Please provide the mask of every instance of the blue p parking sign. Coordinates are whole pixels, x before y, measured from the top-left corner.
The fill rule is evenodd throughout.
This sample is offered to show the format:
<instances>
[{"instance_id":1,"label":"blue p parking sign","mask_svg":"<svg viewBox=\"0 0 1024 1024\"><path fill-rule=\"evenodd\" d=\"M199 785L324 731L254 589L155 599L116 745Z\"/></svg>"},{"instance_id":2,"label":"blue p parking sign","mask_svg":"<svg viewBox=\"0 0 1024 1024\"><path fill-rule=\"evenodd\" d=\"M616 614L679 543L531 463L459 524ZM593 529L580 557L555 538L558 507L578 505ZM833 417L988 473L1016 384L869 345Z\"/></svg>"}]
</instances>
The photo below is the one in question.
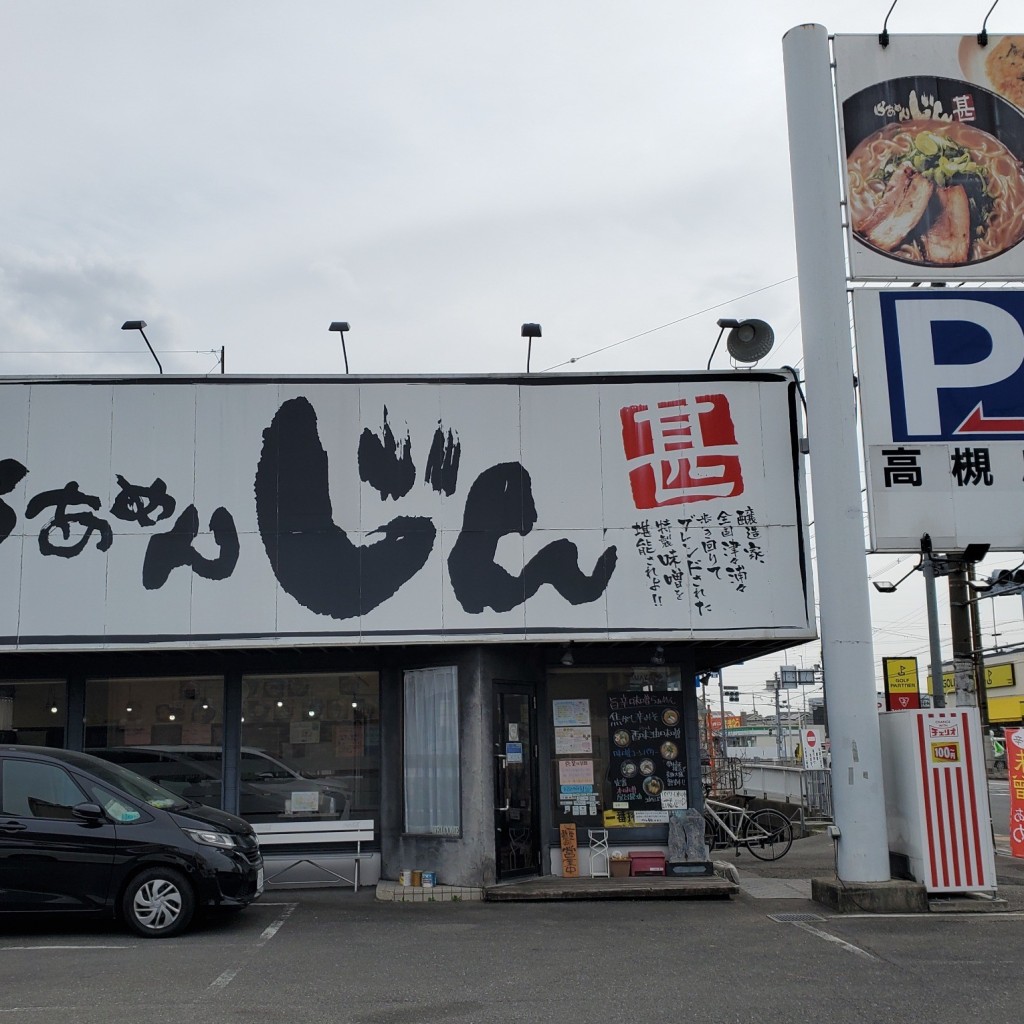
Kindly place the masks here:
<instances>
[{"instance_id":1,"label":"blue p parking sign","mask_svg":"<svg viewBox=\"0 0 1024 1024\"><path fill-rule=\"evenodd\" d=\"M974 542L989 543L994 550L1020 550L1024 542L1024 291L926 287L913 289L859 290L853 294L872 547L876 551L918 551L922 534L930 534L936 550L961 549Z\"/></svg>"},{"instance_id":2,"label":"blue p parking sign","mask_svg":"<svg viewBox=\"0 0 1024 1024\"><path fill-rule=\"evenodd\" d=\"M1024 293L1017 291L971 291L928 288L909 291L879 293L882 332L893 441L1024 440Z\"/></svg>"}]
</instances>

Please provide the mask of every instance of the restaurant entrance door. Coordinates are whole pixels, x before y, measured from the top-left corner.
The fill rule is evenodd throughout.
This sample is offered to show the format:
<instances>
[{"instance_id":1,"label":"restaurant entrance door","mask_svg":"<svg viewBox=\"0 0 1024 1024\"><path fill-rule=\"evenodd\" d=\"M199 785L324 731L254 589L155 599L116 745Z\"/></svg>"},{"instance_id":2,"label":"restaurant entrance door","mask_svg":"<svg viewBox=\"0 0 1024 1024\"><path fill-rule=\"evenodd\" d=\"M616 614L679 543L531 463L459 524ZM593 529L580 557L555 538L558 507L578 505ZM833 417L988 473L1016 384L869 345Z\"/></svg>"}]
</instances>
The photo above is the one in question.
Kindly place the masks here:
<instances>
[{"instance_id":1,"label":"restaurant entrance door","mask_svg":"<svg viewBox=\"0 0 1024 1024\"><path fill-rule=\"evenodd\" d=\"M495 683L493 709L495 766L494 775L496 873L499 879L538 873L540 865L540 841L537 814L536 698L534 688L526 683Z\"/></svg>"}]
</instances>

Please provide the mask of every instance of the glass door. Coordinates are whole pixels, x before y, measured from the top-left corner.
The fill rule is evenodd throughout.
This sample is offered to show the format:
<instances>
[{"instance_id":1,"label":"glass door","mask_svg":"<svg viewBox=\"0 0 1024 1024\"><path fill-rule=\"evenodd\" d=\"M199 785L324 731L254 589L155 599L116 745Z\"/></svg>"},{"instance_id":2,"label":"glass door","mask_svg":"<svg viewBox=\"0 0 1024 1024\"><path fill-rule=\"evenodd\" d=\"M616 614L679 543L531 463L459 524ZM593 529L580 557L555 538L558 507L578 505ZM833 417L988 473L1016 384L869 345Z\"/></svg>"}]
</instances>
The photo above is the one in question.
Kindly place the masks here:
<instances>
[{"instance_id":1,"label":"glass door","mask_svg":"<svg viewBox=\"0 0 1024 1024\"><path fill-rule=\"evenodd\" d=\"M495 834L496 863L498 879L537 874L540 866L540 850L536 795L535 700L533 688L522 684L497 683L494 690Z\"/></svg>"}]
</instances>

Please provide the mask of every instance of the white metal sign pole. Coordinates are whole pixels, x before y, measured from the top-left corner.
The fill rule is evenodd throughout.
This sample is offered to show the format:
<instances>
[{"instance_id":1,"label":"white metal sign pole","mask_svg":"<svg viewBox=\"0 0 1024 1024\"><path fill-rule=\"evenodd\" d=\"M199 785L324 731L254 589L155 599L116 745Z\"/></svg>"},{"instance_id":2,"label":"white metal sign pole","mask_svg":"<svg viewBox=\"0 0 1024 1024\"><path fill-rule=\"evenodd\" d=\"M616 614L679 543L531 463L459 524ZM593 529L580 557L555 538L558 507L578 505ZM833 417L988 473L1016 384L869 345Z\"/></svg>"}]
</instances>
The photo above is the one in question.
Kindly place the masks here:
<instances>
[{"instance_id":1,"label":"white metal sign pole","mask_svg":"<svg viewBox=\"0 0 1024 1024\"><path fill-rule=\"evenodd\" d=\"M801 25L787 32L783 42L797 259L807 391L811 473L815 526L824 676L830 723L835 820L841 831L837 864L839 879L864 882L888 881L889 871L879 730L877 716L857 437L845 261L839 213L837 132L827 31L820 25Z\"/></svg>"}]
</instances>

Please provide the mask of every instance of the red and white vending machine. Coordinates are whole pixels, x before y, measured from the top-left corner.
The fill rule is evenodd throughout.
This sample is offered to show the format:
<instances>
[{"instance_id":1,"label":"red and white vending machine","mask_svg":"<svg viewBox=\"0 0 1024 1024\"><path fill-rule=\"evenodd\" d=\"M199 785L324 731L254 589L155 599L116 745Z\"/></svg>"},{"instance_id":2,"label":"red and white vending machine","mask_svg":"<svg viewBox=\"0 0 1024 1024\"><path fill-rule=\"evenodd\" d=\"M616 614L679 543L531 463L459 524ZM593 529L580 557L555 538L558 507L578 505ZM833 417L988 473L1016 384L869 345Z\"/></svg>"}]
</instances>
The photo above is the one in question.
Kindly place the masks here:
<instances>
[{"instance_id":1,"label":"red and white vending machine","mask_svg":"<svg viewBox=\"0 0 1024 1024\"><path fill-rule=\"evenodd\" d=\"M983 743L978 709L963 707L937 710L909 710L884 713L879 715L889 849L891 854L901 858L912 878L922 883L929 893L995 892L996 874Z\"/></svg>"}]
</instances>

